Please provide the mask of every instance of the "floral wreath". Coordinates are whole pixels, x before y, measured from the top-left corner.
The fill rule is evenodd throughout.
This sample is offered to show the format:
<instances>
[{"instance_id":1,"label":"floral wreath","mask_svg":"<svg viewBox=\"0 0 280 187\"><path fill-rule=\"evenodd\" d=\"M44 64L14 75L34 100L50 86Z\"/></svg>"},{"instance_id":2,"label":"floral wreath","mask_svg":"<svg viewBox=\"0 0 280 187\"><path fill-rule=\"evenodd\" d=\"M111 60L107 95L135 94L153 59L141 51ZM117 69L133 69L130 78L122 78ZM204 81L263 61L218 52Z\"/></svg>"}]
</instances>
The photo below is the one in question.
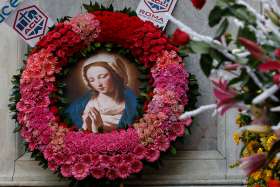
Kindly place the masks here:
<instances>
[{"instance_id":1,"label":"floral wreath","mask_svg":"<svg viewBox=\"0 0 280 187\"><path fill-rule=\"evenodd\" d=\"M40 164L63 177L72 179L74 181L81 181L87 179L98 181L105 180L114 181L125 179L132 174L139 173L143 168L143 163L154 163L160 158L160 153L169 150L174 151L173 144L177 137L182 137L191 124L191 118L179 120L180 114L186 109L186 105L192 105L195 98L189 102L187 93L195 80L186 71L181 58L178 53L178 49L162 31L151 23L142 21L132 12L128 9L118 12L114 12L111 6L109 10L91 4L84 7L90 12L71 18L65 17L46 34L29 53L24 69L13 79L14 87L10 107L15 113L14 117L19 124L15 131L20 131L21 135L26 142L28 149L36 159L40 160ZM68 102L64 95L66 86L62 81L69 72L69 68L76 64L79 60L87 58L99 49L116 52L130 58L136 65L141 73L140 80L142 81L139 102L144 106L139 108L142 117L136 120L134 124L126 129L120 129L107 133L94 134L89 132L75 129L71 121L65 116L64 112ZM193 93L188 92L189 97Z\"/></svg>"}]
</instances>

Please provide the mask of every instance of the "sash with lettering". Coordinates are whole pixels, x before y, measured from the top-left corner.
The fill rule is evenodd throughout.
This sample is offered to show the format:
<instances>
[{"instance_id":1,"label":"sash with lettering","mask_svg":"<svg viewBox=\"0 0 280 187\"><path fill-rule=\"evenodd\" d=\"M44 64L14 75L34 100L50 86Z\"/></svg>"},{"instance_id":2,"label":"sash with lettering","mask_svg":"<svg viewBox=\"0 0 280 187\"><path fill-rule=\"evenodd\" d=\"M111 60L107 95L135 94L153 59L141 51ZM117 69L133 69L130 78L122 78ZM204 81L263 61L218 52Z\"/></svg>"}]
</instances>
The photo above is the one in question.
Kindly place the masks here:
<instances>
[{"instance_id":1,"label":"sash with lettering","mask_svg":"<svg viewBox=\"0 0 280 187\"><path fill-rule=\"evenodd\" d=\"M47 32L48 28L54 25L53 21L49 18L45 12L30 0L10 0L0 4L0 10L2 10L0 14L1 19L0 23L4 21L6 23L16 31L23 40L31 46L34 47L41 37Z\"/></svg>"},{"instance_id":2,"label":"sash with lettering","mask_svg":"<svg viewBox=\"0 0 280 187\"><path fill-rule=\"evenodd\" d=\"M165 16L166 12L168 12L171 14L176 4L177 0L141 0L137 8L136 12L139 18L145 21L150 21L154 23L157 26L164 29L166 27L168 20Z\"/></svg>"}]
</instances>

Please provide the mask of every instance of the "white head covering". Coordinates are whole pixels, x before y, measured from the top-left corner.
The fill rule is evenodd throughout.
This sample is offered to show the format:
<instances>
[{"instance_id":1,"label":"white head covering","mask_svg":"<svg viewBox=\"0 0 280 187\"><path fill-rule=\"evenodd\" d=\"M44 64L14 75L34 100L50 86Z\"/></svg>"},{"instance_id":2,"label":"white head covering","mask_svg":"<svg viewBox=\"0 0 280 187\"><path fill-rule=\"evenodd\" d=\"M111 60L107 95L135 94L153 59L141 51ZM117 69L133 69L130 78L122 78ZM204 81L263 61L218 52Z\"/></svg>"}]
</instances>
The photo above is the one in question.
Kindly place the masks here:
<instances>
[{"instance_id":1,"label":"white head covering","mask_svg":"<svg viewBox=\"0 0 280 187\"><path fill-rule=\"evenodd\" d=\"M92 64L96 62L107 62L107 63L115 72L115 73L119 75L119 77L123 79L124 85L127 85L128 83L128 77L125 65L121 59L112 54L106 53L100 53L98 54L93 56L85 60L83 67L84 70L84 67L90 64ZM83 74L83 79L86 84L87 82L84 78L85 77L84 72L83 70L82 72Z\"/></svg>"}]
</instances>

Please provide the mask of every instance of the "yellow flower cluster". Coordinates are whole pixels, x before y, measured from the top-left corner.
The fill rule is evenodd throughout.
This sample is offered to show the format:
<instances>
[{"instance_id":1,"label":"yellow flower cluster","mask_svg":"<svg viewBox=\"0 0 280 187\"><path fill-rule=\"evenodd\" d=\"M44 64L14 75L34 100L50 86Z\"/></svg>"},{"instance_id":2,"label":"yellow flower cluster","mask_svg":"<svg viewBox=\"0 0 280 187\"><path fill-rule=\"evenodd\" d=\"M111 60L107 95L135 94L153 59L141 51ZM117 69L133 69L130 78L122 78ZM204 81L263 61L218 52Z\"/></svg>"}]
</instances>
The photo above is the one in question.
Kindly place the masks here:
<instances>
[{"instance_id":1,"label":"yellow flower cluster","mask_svg":"<svg viewBox=\"0 0 280 187\"><path fill-rule=\"evenodd\" d=\"M236 145L237 143L237 146L240 142L240 136L239 132L235 131L233 134L233 139Z\"/></svg>"},{"instance_id":2,"label":"yellow flower cluster","mask_svg":"<svg viewBox=\"0 0 280 187\"><path fill-rule=\"evenodd\" d=\"M271 135L265 136L260 138L262 144L265 149L265 150L269 151L274 143L276 142L278 138L277 137L275 134L269 134Z\"/></svg>"},{"instance_id":3,"label":"yellow flower cluster","mask_svg":"<svg viewBox=\"0 0 280 187\"><path fill-rule=\"evenodd\" d=\"M253 172L250 176L256 181L260 180L261 179L265 180L267 182L271 179L272 179L273 174L272 171L273 170L264 169L266 170L260 170Z\"/></svg>"},{"instance_id":4,"label":"yellow flower cluster","mask_svg":"<svg viewBox=\"0 0 280 187\"><path fill-rule=\"evenodd\" d=\"M278 139L277 135L268 130L266 131L252 131L253 127L253 125L251 129L250 128L246 128L248 124L247 125L243 119L242 120L242 116L240 113L236 118L236 123L238 127L244 127L249 130L243 131L235 131L233 134L233 139L236 144L240 144L241 140L244 141L245 146L243 150L242 151L242 157L248 157L254 154L258 153L258 154L270 151L273 145ZM273 170L275 170L275 167L278 167L280 160L275 158L271 160L267 167L256 171L251 174L250 177L252 179L256 182L262 180L267 182L274 178L273 174L274 176Z\"/></svg>"}]
</instances>

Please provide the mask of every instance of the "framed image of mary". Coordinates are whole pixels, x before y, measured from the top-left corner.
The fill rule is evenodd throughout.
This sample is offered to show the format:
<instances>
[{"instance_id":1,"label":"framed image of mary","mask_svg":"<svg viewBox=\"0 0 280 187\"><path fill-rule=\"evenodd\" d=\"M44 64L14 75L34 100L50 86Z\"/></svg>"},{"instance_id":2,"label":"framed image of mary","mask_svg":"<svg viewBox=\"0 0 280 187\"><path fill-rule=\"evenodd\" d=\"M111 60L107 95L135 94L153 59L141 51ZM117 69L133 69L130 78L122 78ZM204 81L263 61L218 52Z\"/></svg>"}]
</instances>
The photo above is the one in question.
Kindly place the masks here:
<instances>
[{"instance_id":1,"label":"framed image of mary","mask_svg":"<svg viewBox=\"0 0 280 187\"><path fill-rule=\"evenodd\" d=\"M117 129L126 128L133 123L138 114L137 113L137 96L139 92L138 87L138 76L139 74L135 66L126 59L117 54L105 52L100 52L87 59L80 62L74 69L67 81L68 89L67 93L70 100L70 105L66 108L66 113L73 122L77 128L86 130L94 133L103 132L110 132Z\"/></svg>"}]
</instances>

